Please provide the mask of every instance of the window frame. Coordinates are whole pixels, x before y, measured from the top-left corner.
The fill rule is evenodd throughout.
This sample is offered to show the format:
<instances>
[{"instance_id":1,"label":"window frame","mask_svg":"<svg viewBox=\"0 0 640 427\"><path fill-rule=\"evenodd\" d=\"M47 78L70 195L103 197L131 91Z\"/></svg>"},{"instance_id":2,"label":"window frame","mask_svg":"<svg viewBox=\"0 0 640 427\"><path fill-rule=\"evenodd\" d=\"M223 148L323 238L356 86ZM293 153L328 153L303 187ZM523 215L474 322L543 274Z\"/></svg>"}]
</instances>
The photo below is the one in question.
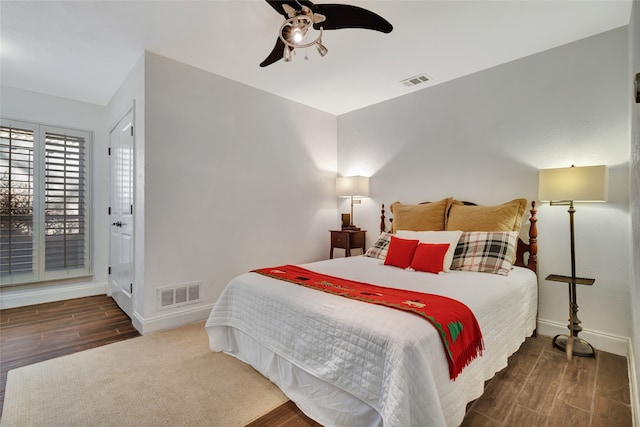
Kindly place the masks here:
<instances>
[{"instance_id":1,"label":"window frame","mask_svg":"<svg viewBox=\"0 0 640 427\"><path fill-rule=\"evenodd\" d=\"M91 131L12 119L0 117L0 126L28 130L33 132L33 202L32 271L27 273L11 273L0 276L0 287L87 277L92 277L92 267L93 229L92 220L93 202L92 198L93 180L93 144ZM84 138L84 193L83 200L84 210L83 214L84 222L84 266L72 268L46 269L46 191L47 187L46 166L46 148L47 134L65 135Z\"/></svg>"}]
</instances>

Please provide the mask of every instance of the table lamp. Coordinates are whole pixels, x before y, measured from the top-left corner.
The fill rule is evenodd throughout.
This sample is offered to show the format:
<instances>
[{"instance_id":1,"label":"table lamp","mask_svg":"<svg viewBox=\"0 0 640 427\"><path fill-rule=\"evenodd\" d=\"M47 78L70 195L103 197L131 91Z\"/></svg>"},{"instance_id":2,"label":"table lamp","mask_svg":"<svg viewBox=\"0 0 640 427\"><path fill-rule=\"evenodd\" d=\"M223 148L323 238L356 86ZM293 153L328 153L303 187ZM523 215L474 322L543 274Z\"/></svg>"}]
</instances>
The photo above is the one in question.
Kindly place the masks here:
<instances>
[{"instance_id":1,"label":"table lamp","mask_svg":"<svg viewBox=\"0 0 640 427\"><path fill-rule=\"evenodd\" d=\"M370 193L369 178L362 176L349 176L345 177L340 177L336 178L336 193L338 197L349 197L351 201L350 205L351 209L350 214L350 221L349 226L343 228L348 229L359 230L359 228L354 225L353 205L361 203L361 200L356 199L362 197L368 197Z\"/></svg>"}]
</instances>

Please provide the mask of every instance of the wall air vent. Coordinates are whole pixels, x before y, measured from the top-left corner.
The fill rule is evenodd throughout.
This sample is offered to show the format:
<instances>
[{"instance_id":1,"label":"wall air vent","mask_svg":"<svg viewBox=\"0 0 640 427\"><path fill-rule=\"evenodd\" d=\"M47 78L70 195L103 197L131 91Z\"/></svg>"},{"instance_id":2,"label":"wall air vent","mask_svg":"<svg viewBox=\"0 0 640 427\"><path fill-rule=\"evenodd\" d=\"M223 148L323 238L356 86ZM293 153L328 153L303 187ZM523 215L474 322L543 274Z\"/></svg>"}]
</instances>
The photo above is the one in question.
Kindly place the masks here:
<instances>
[{"instance_id":1,"label":"wall air vent","mask_svg":"<svg viewBox=\"0 0 640 427\"><path fill-rule=\"evenodd\" d=\"M179 307L185 305L196 303L200 301L200 290L202 283L200 282L195 282L172 287L162 288L157 290L157 308L160 310Z\"/></svg>"},{"instance_id":2,"label":"wall air vent","mask_svg":"<svg viewBox=\"0 0 640 427\"><path fill-rule=\"evenodd\" d=\"M430 80L426 75L422 74L417 76L411 77L400 81L404 86L411 87L424 83Z\"/></svg>"}]
</instances>

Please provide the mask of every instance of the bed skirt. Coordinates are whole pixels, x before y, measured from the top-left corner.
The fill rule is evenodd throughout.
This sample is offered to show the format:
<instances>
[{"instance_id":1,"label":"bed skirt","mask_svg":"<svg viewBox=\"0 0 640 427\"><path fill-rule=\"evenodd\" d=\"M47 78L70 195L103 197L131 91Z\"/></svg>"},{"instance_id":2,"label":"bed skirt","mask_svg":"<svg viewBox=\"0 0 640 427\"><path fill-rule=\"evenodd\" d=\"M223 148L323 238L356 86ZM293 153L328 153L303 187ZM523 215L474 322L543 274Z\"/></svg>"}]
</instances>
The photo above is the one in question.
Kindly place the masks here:
<instances>
[{"instance_id":1,"label":"bed skirt","mask_svg":"<svg viewBox=\"0 0 640 427\"><path fill-rule=\"evenodd\" d=\"M250 336L235 328L224 326L219 326L209 331L211 351L220 351L233 356L250 365L280 388L305 414L324 426L381 427L383 423L379 413L369 405L347 392L314 376L292 364L287 360L262 346Z\"/></svg>"}]
</instances>

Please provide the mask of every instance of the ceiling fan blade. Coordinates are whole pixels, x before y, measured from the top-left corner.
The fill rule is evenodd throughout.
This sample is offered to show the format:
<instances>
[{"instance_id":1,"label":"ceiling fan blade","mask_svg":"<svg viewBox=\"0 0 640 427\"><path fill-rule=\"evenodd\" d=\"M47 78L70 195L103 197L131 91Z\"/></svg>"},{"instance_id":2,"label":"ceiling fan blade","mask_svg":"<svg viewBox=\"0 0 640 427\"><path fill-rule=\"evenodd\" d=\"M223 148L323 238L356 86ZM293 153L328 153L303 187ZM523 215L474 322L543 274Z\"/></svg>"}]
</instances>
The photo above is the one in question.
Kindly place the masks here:
<instances>
[{"instance_id":1,"label":"ceiling fan blade","mask_svg":"<svg viewBox=\"0 0 640 427\"><path fill-rule=\"evenodd\" d=\"M260 62L260 67L265 67L274 63L283 58L283 54L285 46L284 42L279 38L277 38L276 43L273 49L266 59L261 63Z\"/></svg>"},{"instance_id":2,"label":"ceiling fan blade","mask_svg":"<svg viewBox=\"0 0 640 427\"><path fill-rule=\"evenodd\" d=\"M301 5L311 8L314 6L312 2L304 0L297 1L293 0L276 1L270 0L266 0L268 4L272 6L274 10L285 17L285 18L289 18L289 16L283 7L284 3L285 4L294 9L300 12L301 8Z\"/></svg>"},{"instance_id":3,"label":"ceiling fan blade","mask_svg":"<svg viewBox=\"0 0 640 427\"><path fill-rule=\"evenodd\" d=\"M327 16L324 22L314 24L314 29L318 29L321 27L325 30L331 30L349 28L357 28L374 30L386 33L390 33L394 27L388 21L375 13L365 9L356 6L340 4L317 4L313 6L313 12Z\"/></svg>"}]
</instances>

